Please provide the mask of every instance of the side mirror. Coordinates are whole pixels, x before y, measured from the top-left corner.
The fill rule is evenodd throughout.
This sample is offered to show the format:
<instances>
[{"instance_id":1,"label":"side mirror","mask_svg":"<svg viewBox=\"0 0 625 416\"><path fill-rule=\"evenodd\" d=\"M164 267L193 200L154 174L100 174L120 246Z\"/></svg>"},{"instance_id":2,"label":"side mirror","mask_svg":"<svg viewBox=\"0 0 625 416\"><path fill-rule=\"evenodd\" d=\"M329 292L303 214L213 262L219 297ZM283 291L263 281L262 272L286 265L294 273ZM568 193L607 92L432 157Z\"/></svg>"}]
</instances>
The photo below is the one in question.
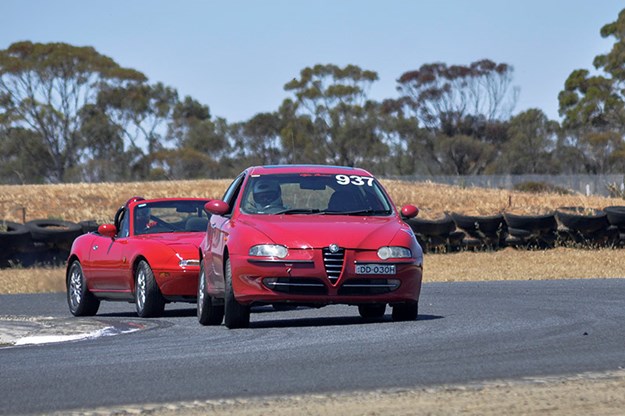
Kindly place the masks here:
<instances>
[{"instance_id":1,"label":"side mirror","mask_svg":"<svg viewBox=\"0 0 625 416\"><path fill-rule=\"evenodd\" d=\"M221 200L211 200L204 205L205 210L210 213L214 215L221 215L219 216L226 214L229 210L229 205L225 202Z\"/></svg>"},{"instance_id":2,"label":"side mirror","mask_svg":"<svg viewBox=\"0 0 625 416\"><path fill-rule=\"evenodd\" d=\"M117 228L112 224L103 224L98 227L98 233L106 237L113 238L116 236L117 232Z\"/></svg>"},{"instance_id":3,"label":"side mirror","mask_svg":"<svg viewBox=\"0 0 625 416\"><path fill-rule=\"evenodd\" d=\"M419 210L416 206L408 204L409 205L404 205L401 209L401 215L405 218L413 218L417 216L419 212Z\"/></svg>"}]
</instances>

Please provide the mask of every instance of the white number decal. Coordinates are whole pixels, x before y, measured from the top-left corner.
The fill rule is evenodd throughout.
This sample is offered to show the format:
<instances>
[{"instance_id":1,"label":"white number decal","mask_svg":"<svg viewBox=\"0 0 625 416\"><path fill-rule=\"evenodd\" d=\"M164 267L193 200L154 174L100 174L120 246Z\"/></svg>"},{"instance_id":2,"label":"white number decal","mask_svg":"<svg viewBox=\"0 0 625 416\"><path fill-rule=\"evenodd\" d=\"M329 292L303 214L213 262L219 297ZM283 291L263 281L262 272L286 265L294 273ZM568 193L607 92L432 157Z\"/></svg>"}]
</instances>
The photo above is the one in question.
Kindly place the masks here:
<instances>
[{"instance_id":1,"label":"white number decal","mask_svg":"<svg viewBox=\"0 0 625 416\"><path fill-rule=\"evenodd\" d=\"M337 183L341 185L348 185L350 182L349 176L340 174L338 175L336 175Z\"/></svg>"},{"instance_id":2,"label":"white number decal","mask_svg":"<svg viewBox=\"0 0 625 416\"><path fill-rule=\"evenodd\" d=\"M358 186L362 186L366 184L368 186L372 186L373 182L373 177L367 177L355 175L347 176L339 173L336 177L337 183L340 185L346 185L350 184Z\"/></svg>"}]
</instances>

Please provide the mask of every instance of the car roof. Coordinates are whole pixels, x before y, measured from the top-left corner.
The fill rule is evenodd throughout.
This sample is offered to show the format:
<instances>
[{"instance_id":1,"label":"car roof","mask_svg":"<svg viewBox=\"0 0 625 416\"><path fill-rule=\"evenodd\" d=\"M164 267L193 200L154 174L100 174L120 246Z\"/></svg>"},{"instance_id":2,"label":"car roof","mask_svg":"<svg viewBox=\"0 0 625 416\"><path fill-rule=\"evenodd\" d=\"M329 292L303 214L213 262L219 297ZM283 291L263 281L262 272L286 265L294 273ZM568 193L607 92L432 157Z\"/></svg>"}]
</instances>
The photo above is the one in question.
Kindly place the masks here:
<instances>
[{"instance_id":1,"label":"car roof","mask_svg":"<svg viewBox=\"0 0 625 416\"><path fill-rule=\"evenodd\" d=\"M283 165L269 165L249 167L247 170L249 174L254 175L283 174L296 173L310 173L333 174L359 175L362 176L372 176L369 172L364 169L344 166L322 165L304 164L287 164Z\"/></svg>"}]
</instances>

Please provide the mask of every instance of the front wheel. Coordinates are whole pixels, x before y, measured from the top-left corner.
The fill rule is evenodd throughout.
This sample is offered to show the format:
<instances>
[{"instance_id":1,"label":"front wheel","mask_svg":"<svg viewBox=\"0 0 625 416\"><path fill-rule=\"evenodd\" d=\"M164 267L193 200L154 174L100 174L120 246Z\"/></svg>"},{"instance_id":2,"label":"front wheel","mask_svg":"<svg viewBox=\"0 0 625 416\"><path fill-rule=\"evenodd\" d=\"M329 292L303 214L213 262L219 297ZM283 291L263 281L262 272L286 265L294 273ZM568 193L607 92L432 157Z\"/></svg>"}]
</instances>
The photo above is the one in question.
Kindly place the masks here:
<instances>
[{"instance_id":1,"label":"front wheel","mask_svg":"<svg viewBox=\"0 0 625 416\"><path fill-rule=\"evenodd\" d=\"M418 302L405 302L407 303L400 304L393 306L392 313L392 317L394 321L413 321L417 319L418 313Z\"/></svg>"},{"instance_id":2,"label":"front wheel","mask_svg":"<svg viewBox=\"0 0 625 416\"><path fill-rule=\"evenodd\" d=\"M384 316L386 309L386 304L364 304L358 306L359 313L362 318L367 319L380 319Z\"/></svg>"},{"instance_id":3,"label":"front wheel","mask_svg":"<svg viewBox=\"0 0 625 416\"><path fill-rule=\"evenodd\" d=\"M222 323L224 316L224 304L216 305L214 300L210 295L206 293L206 279L205 274L204 263L201 259L200 264L200 269L198 285L197 306L197 314L198 320L201 325L219 325Z\"/></svg>"},{"instance_id":4,"label":"front wheel","mask_svg":"<svg viewBox=\"0 0 625 416\"><path fill-rule=\"evenodd\" d=\"M92 316L96 314L100 305L100 301L88 290L86 282L80 262L76 260L71 265L67 277L66 288L67 286L67 300L70 311L74 316Z\"/></svg>"},{"instance_id":5,"label":"front wheel","mask_svg":"<svg viewBox=\"0 0 625 416\"><path fill-rule=\"evenodd\" d=\"M232 280L232 270L230 260L227 258L225 266L225 324L228 329L239 328L245 328L249 327L250 319L250 306L242 305L236 300L233 289Z\"/></svg>"},{"instance_id":6,"label":"front wheel","mask_svg":"<svg viewBox=\"0 0 625 416\"><path fill-rule=\"evenodd\" d=\"M162 316L164 310L165 302L155 279L152 269L145 260L141 260L138 265L136 270L135 287L135 303L137 315L141 318Z\"/></svg>"}]
</instances>

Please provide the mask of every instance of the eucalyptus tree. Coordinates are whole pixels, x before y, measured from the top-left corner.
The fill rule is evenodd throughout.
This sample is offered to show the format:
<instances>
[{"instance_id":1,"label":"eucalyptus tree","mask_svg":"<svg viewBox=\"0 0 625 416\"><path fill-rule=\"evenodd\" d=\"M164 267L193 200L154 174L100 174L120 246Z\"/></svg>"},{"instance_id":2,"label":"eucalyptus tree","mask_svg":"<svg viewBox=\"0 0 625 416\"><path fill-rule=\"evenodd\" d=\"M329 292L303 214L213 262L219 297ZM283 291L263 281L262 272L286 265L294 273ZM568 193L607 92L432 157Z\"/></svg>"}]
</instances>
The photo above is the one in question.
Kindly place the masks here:
<instances>
[{"instance_id":1,"label":"eucalyptus tree","mask_svg":"<svg viewBox=\"0 0 625 416\"><path fill-rule=\"evenodd\" d=\"M584 162L580 164L587 172L596 173L621 172L625 167L625 145L622 138L625 133L625 61L625 9L620 12L616 21L607 24L602 27L600 33L603 38L613 38L615 41L609 53L597 55L592 63L596 69L593 73L585 69L577 69L571 72L565 83L564 89L558 94L560 114L564 117L563 123L569 145L581 150Z\"/></svg>"},{"instance_id":2,"label":"eucalyptus tree","mask_svg":"<svg viewBox=\"0 0 625 416\"><path fill-rule=\"evenodd\" d=\"M174 148L164 149L157 152L158 163L166 177L172 179L218 177L228 177L233 175L230 163L231 146L228 140L230 126L224 118L211 119L209 107L188 96L174 106L172 116L168 128L167 139L173 142Z\"/></svg>"},{"instance_id":3,"label":"eucalyptus tree","mask_svg":"<svg viewBox=\"0 0 625 416\"><path fill-rule=\"evenodd\" d=\"M283 87L295 95L296 114L309 118L313 127L313 134L310 139L325 163L371 168L378 165L388 152L387 147L383 144L377 131L377 121L378 104L368 99L368 92L372 83L379 79L376 72L362 69L354 65L348 65L342 68L331 64L303 68L298 76Z\"/></svg>"},{"instance_id":4,"label":"eucalyptus tree","mask_svg":"<svg viewBox=\"0 0 625 416\"><path fill-rule=\"evenodd\" d=\"M230 126L230 135L233 142L234 152L233 158L235 159L241 168L252 165L258 165L277 164L283 161L280 131L281 131L282 123L278 113L259 113L247 121L235 124Z\"/></svg>"},{"instance_id":5,"label":"eucalyptus tree","mask_svg":"<svg viewBox=\"0 0 625 416\"><path fill-rule=\"evenodd\" d=\"M400 95L396 105L401 106L407 118L414 120L415 124L432 132L429 136L421 135L431 141L422 147L437 164L443 174L481 174L490 169L500 153L500 147L507 139L505 132L505 122L510 116L518 98L519 88L512 85L513 67L504 63L496 63L486 58L467 65L449 65L442 63L423 64L418 70L408 71L399 76L397 89Z\"/></svg>"},{"instance_id":6,"label":"eucalyptus tree","mask_svg":"<svg viewBox=\"0 0 625 416\"><path fill-rule=\"evenodd\" d=\"M408 71L399 76L397 89L402 102L412 114L416 116L422 126L443 132L449 136L454 136L466 121L471 119L475 123L502 120L509 118L515 106L519 91L518 87L512 85L513 67L504 63L496 63L488 59L472 62L469 66L457 65L449 66L443 63L424 64L417 70Z\"/></svg>"},{"instance_id":7,"label":"eucalyptus tree","mask_svg":"<svg viewBox=\"0 0 625 416\"><path fill-rule=\"evenodd\" d=\"M558 142L559 124L555 121L549 119L541 109L529 109L511 118L508 127L508 139L502 147L502 153L497 162L497 173L530 174L557 173L558 166L553 159L555 150Z\"/></svg>"},{"instance_id":8,"label":"eucalyptus tree","mask_svg":"<svg viewBox=\"0 0 625 416\"><path fill-rule=\"evenodd\" d=\"M78 47L63 43L35 43L24 41L11 44L8 48L0 51L0 101L0 105L9 128L23 128L33 132L46 150L46 162L53 166L46 174L45 180L52 182L60 182L66 179L66 174L78 164L85 147L84 139L80 133L81 127L80 113L85 106L95 103L98 92L105 86L114 87L127 87L145 82L146 77L138 71L122 67L110 58L99 53L91 47ZM40 163L39 155L31 154L31 163Z\"/></svg>"}]
</instances>

